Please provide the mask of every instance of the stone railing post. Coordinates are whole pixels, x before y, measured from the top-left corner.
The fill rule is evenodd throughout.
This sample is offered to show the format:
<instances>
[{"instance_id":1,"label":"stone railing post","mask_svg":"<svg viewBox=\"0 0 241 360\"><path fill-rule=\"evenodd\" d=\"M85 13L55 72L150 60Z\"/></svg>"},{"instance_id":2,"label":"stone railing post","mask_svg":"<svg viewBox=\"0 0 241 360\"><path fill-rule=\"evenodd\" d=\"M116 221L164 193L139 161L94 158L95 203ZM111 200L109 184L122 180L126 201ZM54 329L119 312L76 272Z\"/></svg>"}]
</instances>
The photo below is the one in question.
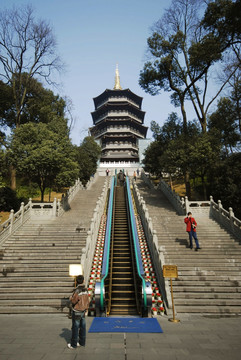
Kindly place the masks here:
<instances>
[{"instance_id":1,"label":"stone railing post","mask_svg":"<svg viewBox=\"0 0 241 360\"><path fill-rule=\"evenodd\" d=\"M21 211L21 224L23 224L24 214L24 202L21 202L20 213Z\"/></svg>"},{"instance_id":2,"label":"stone railing post","mask_svg":"<svg viewBox=\"0 0 241 360\"><path fill-rule=\"evenodd\" d=\"M57 213L57 200L58 199L54 198L53 205L53 210L52 208L53 212L53 216L56 217Z\"/></svg>"},{"instance_id":3,"label":"stone railing post","mask_svg":"<svg viewBox=\"0 0 241 360\"><path fill-rule=\"evenodd\" d=\"M11 235L12 232L13 225L14 219L14 212L13 208L10 212L10 217L9 215L10 221L10 230L9 231Z\"/></svg>"},{"instance_id":4,"label":"stone railing post","mask_svg":"<svg viewBox=\"0 0 241 360\"><path fill-rule=\"evenodd\" d=\"M222 211L223 207L221 201L222 200L218 200L218 213L219 223L222 224Z\"/></svg>"},{"instance_id":5,"label":"stone railing post","mask_svg":"<svg viewBox=\"0 0 241 360\"><path fill-rule=\"evenodd\" d=\"M185 196L185 209L186 215L189 211L189 201L187 196Z\"/></svg>"},{"instance_id":6,"label":"stone railing post","mask_svg":"<svg viewBox=\"0 0 241 360\"><path fill-rule=\"evenodd\" d=\"M229 211L229 213L230 225L233 233L234 231L234 213L232 208L230 206Z\"/></svg>"}]
</instances>

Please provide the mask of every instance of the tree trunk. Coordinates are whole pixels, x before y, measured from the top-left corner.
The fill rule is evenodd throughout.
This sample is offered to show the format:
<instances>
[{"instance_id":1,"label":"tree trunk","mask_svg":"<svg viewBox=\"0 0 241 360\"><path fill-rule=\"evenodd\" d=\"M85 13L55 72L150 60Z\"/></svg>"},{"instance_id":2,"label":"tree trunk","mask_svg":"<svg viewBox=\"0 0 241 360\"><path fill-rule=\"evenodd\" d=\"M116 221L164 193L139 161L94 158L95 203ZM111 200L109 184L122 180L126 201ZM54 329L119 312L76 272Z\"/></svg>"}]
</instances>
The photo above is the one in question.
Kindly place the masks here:
<instances>
[{"instance_id":1,"label":"tree trunk","mask_svg":"<svg viewBox=\"0 0 241 360\"><path fill-rule=\"evenodd\" d=\"M40 187L41 193L41 202L44 202L44 195L45 189L41 188Z\"/></svg>"},{"instance_id":2,"label":"tree trunk","mask_svg":"<svg viewBox=\"0 0 241 360\"><path fill-rule=\"evenodd\" d=\"M190 201L191 198L191 190L190 179L190 175L188 171L186 171L184 175L185 185L186 191L186 195Z\"/></svg>"},{"instance_id":3,"label":"tree trunk","mask_svg":"<svg viewBox=\"0 0 241 360\"><path fill-rule=\"evenodd\" d=\"M10 185L11 189L15 191L16 189L16 170L12 164L11 164L9 168L10 172Z\"/></svg>"},{"instance_id":4,"label":"tree trunk","mask_svg":"<svg viewBox=\"0 0 241 360\"><path fill-rule=\"evenodd\" d=\"M207 192L206 185L205 181L204 176L201 176L203 189L204 199L205 200L207 200Z\"/></svg>"}]
</instances>

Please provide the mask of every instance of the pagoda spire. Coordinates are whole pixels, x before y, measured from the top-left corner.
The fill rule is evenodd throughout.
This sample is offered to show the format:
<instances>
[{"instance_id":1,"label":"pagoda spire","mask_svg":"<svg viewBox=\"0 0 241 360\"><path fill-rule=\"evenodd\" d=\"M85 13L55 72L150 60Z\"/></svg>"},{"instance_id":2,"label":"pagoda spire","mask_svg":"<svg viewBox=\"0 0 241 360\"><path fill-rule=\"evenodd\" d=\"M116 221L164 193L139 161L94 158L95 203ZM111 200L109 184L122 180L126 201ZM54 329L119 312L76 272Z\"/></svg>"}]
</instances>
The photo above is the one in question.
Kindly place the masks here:
<instances>
[{"instance_id":1,"label":"pagoda spire","mask_svg":"<svg viewBox=\"0 0 241 360\"><path fill-rule=\"evenodd\" d=\"M114 90L122 90L122 88L120 84L120 79L118 67L118 64L116 64L115 79L115 83Z\"/></svg>"}]
</instances>

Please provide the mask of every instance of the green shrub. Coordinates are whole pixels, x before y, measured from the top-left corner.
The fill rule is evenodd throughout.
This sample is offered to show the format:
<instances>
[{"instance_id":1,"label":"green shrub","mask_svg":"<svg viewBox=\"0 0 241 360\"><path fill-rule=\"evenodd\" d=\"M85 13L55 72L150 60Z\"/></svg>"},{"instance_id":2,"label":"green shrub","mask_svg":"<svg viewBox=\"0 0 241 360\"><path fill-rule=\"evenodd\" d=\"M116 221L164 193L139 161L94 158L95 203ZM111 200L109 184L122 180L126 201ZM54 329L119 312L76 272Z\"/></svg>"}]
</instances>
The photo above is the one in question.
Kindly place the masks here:
<instances>
[{"instance_id":1,"label":"green shrub","mask_svg":"<svg viewBox=\"0 0 241 360\"><path fill-rule=\"evenodd\" d=\"M1 187L0 190L0 211L10 211L13 209L14 211L18 211L20 207L21 203L21 199L18 199L16 195L16 192L11 189L12 188L6 187Z\"/></svg>"}]
</instances>

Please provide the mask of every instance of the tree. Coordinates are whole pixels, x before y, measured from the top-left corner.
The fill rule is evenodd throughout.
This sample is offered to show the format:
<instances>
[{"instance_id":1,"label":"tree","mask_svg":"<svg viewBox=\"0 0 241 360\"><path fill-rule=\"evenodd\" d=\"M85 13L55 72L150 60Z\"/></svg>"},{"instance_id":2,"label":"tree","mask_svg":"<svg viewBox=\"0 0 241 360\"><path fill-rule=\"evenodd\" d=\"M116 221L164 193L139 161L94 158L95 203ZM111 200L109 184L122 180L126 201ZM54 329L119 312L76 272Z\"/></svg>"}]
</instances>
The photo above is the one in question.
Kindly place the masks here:
<instances>
[{"instance_id":1,"label":"tree","mask_svg":"<svg viewBox=\"0 0 241 360\"><path fill-rule=\"evenodd\" d=\"M41 20L36 21L33 14L33 10L31 6L22 6L20 7L0 12L0 65L0 76L4 82L10 85L14 101L15 112L14 125L19 128L21 121L21 115L24 108L25 101L31 79L34 77L43 78L47 83L51 83L50 76L54 70L60 70L61 66L60 60L56 53L56 42L51 27L45 21Z\"/></svg>"},{"instance_id":2,"label":"tree","mask_svg":"<svg viewBox=\"0 0 241 360\"><path fill-rule=\"evenodd\" d=\"M227 156L230 152L232 153L234 149L240 141L239 125L237 120L235 108L235 104L228 98L221 98L217 106L217 110L209 116L208 126L211 132L218 138L224 149Z\"/></svg>"},{"instance_id":3,"label":"tree","mask_svg":"<svg viewBox=\"0 0 241 360\"><path fill-rule=\"evenodd\" d=\"M161 127L154 121L151 122L151 130L153 134L155 141L150 144L146 150L144 155L145 155L143 162L146 171L161 177L163 170L162 166L160 162L160 158L163 154L170 141L177 138L182 132L182 127L181 122L176 113L170 113L168 119L164 123L162 127Z\"/></svg>"},{"instance_id":4,"label":"tree","mask_svg":"<svg viewBox=\"0 0 241 360\"><path fill-rule=\"evenodd\" d=\"M101 149L99 145L95 142L94 138L90 136L87 137L86 136L77 151L77 158L79 166L79 176L81 181L85 184L87 183L91 176L95 174L97 167L97 162L99 157L101 153Z\"/></svg>"},{"instance_id":5,"label":"tree","mask_svg":"<svg viewBox=\"0 0 241 360\"><path fill-rule=\"evenodd\" d=\"M164 148L161 143L162 142L157 140L153 142L147 147L147 148L144 153L145 158L144 156L143 162L145 171L146 171L157 176L161 176L163 171L163 170L159 162L159 158L162 154L164 150Z\"/></svg>"},{"instance_id":6,"label":"tree","mask_svg":"<svg viewBox=\"0 0 241 360\"><path fill-rule=\"evenodd\" d=\"M64 134L61 136L57 133L49 129L48 125L41 123L37 124L29 123L22 125L13 132L11 145L8 156L16 168L18 174L28 179L37 183L41 192L41 201L43 201L46 187L52 188L55 185L59 185L70 186L78 176L79 171L77 162L75 162L75 154L74 149L68 137Z\"/></svg>"},{"instance_id":7,"label":"tree","mask_svg":"<svg viewBox=\"0 0 241 360\"><path fill-rule=\"evenodd\" d=\"M147 92L153 95L157 94L162 90L172 92L171 99L174 105L180 107L183 121L184 132L187 132L187 124L188 120L185 107L186 100L190 100L197 117L204 133L206 131L207 121L207 113L211 105L216 99L237 69L237 66L234 68L216 92L212 94L211 99L207 103L208 87L210 83L210 74L215 63L222 59L222 53L224 50L221 44L221 40L214 37L212 33L206 33L200 23L201 20L200 11L203 1L195 0L173 0L170 8L166 10L163 16L155 25L153 34L148 39L148 48L151 60L145 63L143 69L140 74L139 83L142 88Z\"/></svg>"},{"instance_id":8,"label":"tree","mask_svg":"<svg viewBox=\"0 0 241 360\"><path fill-rule=\"evenodd\" d=\"M230 98L233 104L234 108L234 117L237 121L239 126L239 131L241 134L241 72L239 72L234 76L233 80L232 89Z\"/></svg>"},{"instance_id":9,"label":"tree","mask_svg":"<svg viewBox=\"0 0 241 360\"><path fill-rule=\"evenodd\" d=\"M235 54L240 64L241 62L240 54L241 34L241 1L239 0L234 1L230 0L217 0L209 3L206 10L202 23L205 28L212 32L215 38L221 45L223 49L231 48Z\"/></svg>"},{"instance_id":10,"label":"tree","mask_svg":"<svg viewBox=\"0 0 241 360\"><path fill-rule=\"evenodd\" d=\"M221 200L224 208L227 209L231 206L233 209L236 217L240 218L241 216L240 204L241 200L241 153L234 153L229 156L223 161L218 164L215 168L215 173L212 179L212 183L211 194L213 195L214 199Z\"/></svg>"}]
</instances>

